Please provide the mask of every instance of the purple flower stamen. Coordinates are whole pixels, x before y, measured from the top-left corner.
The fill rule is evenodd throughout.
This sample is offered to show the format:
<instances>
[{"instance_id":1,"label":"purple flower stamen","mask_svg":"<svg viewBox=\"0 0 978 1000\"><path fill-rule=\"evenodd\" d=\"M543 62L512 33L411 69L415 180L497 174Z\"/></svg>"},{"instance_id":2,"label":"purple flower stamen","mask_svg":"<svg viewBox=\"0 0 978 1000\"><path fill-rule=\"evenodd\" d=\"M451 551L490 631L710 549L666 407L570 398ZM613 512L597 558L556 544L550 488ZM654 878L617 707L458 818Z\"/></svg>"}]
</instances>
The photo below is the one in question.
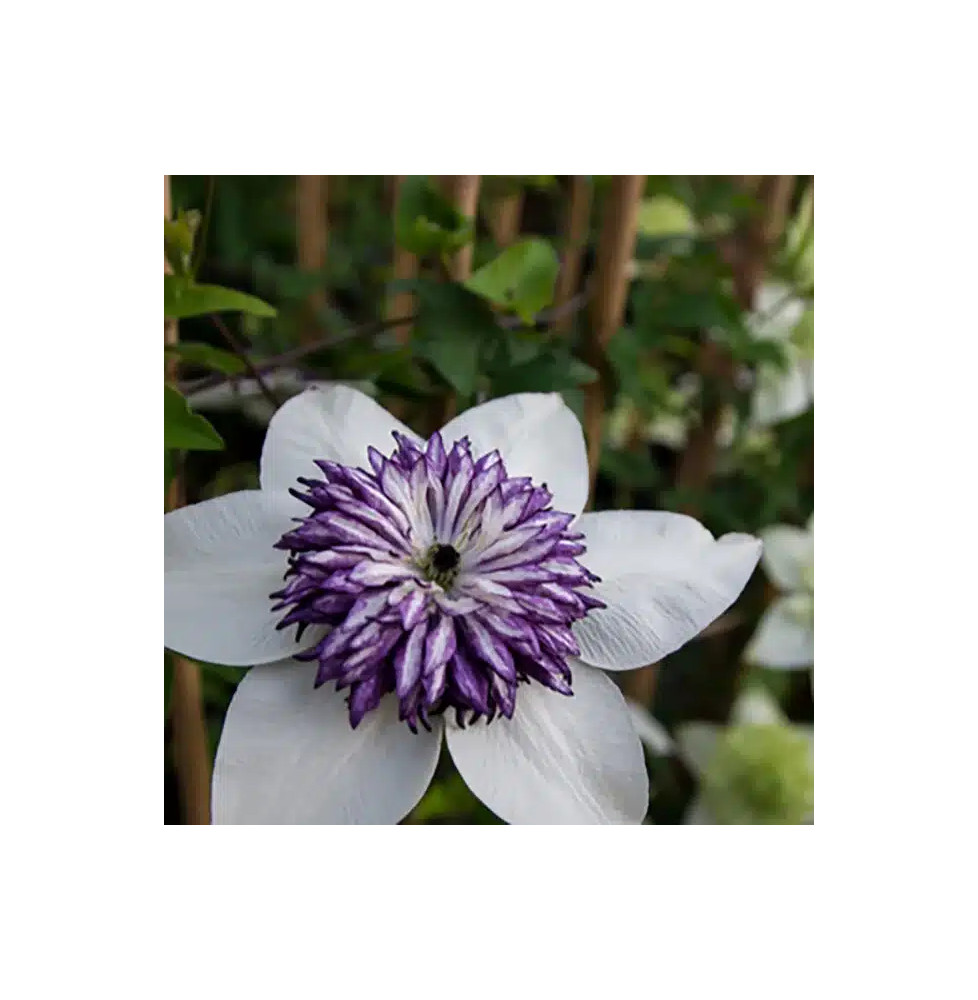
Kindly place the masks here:
<instances>
[{"instance_id":1,"label":"purple flower stamen","mask_svg":"<svg viewBox=\"0 0 978 1000\"><path fill-rule=\"evenodd\" d=\"M469 439L457 440L448 451L437 432L423 448L395 431L396 447L389 458L372 448L368 452L370 471L317 461L323 480L301 478L292 493L313 510L276 544L290 553L285 587L271 596L286 613L277 627L325 625L331 630L317 645L295 658L319 662L316 687L335 680L337 689L349 689L349 716L353 727L391 691L397 694L400 718L415 732L435 715L453 708L458 725L513 714L518 684L535 681L561 694L572 695L568 657L580 653L570 625L603 603L582 591L598 580L576 560L584 551L583 536L570 530L574 517L551 509L551 492L523 477L509 477L496 450L473 460Z\"/></svg>"}]
</instances>

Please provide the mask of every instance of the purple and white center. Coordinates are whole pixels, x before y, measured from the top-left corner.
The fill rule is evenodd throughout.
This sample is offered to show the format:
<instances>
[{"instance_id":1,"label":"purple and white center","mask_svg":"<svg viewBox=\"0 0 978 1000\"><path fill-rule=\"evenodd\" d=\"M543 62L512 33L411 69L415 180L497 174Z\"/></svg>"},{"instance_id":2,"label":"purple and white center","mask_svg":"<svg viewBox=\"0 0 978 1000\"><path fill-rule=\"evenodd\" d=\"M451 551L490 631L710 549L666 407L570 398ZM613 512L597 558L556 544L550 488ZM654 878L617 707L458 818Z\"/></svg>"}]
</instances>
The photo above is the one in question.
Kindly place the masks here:
<instances>
[{"instance_id":1,"label":"purple and white center","mask_svg":"<svg viewBox=\"0 0 978 1000\"><path fill-rule=\"evenodd\" d=\"M316 461L324 479L299 479L306 492L291 491L313 510L276 544L290 553L286 587L272 595L287 612L278 627L324 625L331 629L318 644L295 658L318 661L317 686L336 680L338 689L349 688L349 717L353 727L390 692L397 692L399 716L414 732L432 716L454 708L457 725L513 714L518 685L534 680L563 695L573 694L567 657L580 654L570 625L604 603L584 592L598 579L577 561L584 552L583 535L569 530L575 516L551 509L552 493L524 477L510 477L497 450L473 460L468 438L456 442L447 453L440 434L435 434L424 449L395 431L396 447L389 459L373 448L367 450L372 472L327 461Z\"/></svg>"}]
</instances>

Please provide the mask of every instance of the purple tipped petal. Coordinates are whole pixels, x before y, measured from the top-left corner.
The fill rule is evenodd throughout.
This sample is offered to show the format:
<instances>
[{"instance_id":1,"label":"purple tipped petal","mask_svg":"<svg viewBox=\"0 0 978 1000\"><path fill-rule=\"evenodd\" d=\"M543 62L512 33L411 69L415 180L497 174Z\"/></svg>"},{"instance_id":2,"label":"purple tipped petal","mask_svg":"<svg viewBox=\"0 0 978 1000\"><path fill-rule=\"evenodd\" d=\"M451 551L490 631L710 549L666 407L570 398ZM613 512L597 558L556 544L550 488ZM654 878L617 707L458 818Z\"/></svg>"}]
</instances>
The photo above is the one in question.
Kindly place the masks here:
<instances>
[{"instance_id":1,"label":"purple tipped petal","mask_svg":"<svg viewBox=\"0 0 978 1000\"><path fill-rule=\"evenodd\" d=\"M396 690L399 697L404 698L417 684L421 677L425 642L427 631L427 622L421 622L410 631L407 638L398 649L394 659L394 671L396 679Z\"/></svg>"},{"instance_id":2,"label":"purple tipped petal","mask_svg":"<svg viewBox=\"0 0 978 1000\"><path fill-rule=\"evenodd\" d=\"M416 571L410 567L402 564L374 562L365 560L358 565L349 572L349 579L353 582L366 587L377 587L395 581L401 581L411 578L416 578Z\"/></svg>"},{"instance_id":3,"label":"purple tipped petal","mask_svg":"<svg viewBox=\"0 0 978 1000\"><path fill-rule=\"evenodd\" d=\"M473 618L468 618L463 620L469 649L495 672L505 679L515 683L517 677L513 657L504 643L496 639L492 635L480 622Z\"/></svg>"},{"instance_id":4,"label":"purple tipped petal","mask_svg":"<svg viewBox=\"0 0 978 1000\"><path fill-rule=\"evenodd\" d=\"M429 467L437 477L443 476L447 466L447 459L443 441L440 432L435 432L429 440L427 445L426 454L426 460Z\"/></svg>"},{"instance_id":5,"label":"purple tipped petal","mask_svg":"<svg viewBox=\"0 0 978 1000\"><path fill-rule=\"evenodd\" d=\"M416 624L424 619L427 613L428 597L427 593L417 587L398 604L398 611L405 629L412 629Z\"/></svg>"},{"instance_id":6,"label":"purple tipped petal","mask_svg":"<svg viewBox=\"0 0 978 1000\"><path fill-rule=\"evenodd\" d=\"M447 662L454 655L457 645L455 628L452 617L440 616L435 624L428 634L425 646L425 660L424 673L428 674Z\"/></svg>"}]
</instances>

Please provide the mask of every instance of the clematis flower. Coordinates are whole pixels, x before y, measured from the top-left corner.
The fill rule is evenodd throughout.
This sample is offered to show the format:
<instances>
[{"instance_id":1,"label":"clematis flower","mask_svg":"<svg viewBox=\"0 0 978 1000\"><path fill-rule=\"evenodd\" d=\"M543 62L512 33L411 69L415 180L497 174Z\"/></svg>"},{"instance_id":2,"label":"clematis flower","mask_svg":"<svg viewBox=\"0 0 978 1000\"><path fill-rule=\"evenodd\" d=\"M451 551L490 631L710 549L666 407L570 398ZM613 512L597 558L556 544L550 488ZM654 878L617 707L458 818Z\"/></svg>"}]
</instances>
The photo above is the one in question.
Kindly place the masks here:
<instances>
[{"instance_id":1,"label":"clematis flower","mask_svg":"<svg viewBox=\"0 0 978 1000\"><path fill-rule=\"evenodd\" d=\"M695 824L755 824L800 825L814 822L813 727L789 724L772 698L762 690L751 690L740 696L734 706L730 725L725 727L702 723L689 723L679 728L677 736L681 754L700 781L700 789L686 816L685 822Z\"/></svg>"},{"instance_id":2,"label":"clematis flower","mask_svg":"<svg viewBox=\"0 0 978 1000\"><path fill-rule=\"evenodd\" d=\"M363 393L337 385L307 390L279 408L269 426L260 462L261 490L233 493L165 515L165 645L200 660L251 667L231 701L217 753L213 781L213 820L217 823L393 823L407 815L428 787L444 740L460 774L477 798L510 823L640 823L648 805L648 787L643 755L622 695L603 670L627 670L660 659L690 639L734 602L761 554L759 540L737 533L716 539L693 518L673 513L621 511L581 514L588 492L586 452L579 422L557 394L523 394L497 399L462 413L426 442Z\"/></svg>"},{"instance_id":3,"label":"clematis flower","mask_svg":"<svg viewBox=\"0 0 978 1000\"><path fill-rule=\"evenodd\" d=\"M814 661L814 548L813 515L804 529L787 525L775 525L760 532L764 545L763 566L767 575L782 593L765 611L744 654L748 662L774 669L802 669L812 666Z\"/></svg>"}]
</instances>

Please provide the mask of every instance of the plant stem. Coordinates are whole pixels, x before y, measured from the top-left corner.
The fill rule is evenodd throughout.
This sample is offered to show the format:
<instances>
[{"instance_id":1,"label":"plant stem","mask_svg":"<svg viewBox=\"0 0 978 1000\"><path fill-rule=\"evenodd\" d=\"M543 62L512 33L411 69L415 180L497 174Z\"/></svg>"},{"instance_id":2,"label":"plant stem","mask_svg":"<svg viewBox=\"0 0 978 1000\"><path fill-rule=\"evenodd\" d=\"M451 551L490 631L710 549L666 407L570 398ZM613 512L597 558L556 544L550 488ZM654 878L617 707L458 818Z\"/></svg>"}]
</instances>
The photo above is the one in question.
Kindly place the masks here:
<instances>
[{"instance_id":1,"label":"plant stem","mask_svg":"<svg viewBox=\"0 0 978 1000\"><path fill-rule=\"evenodd\" d=\"M248 372L257 383L261 392L276 409L280 405L280 401L275 395L273 391L264 380L262 374L255 366L243 346L217 314L210 314L210 318L232 350L244 363Z\"/></svg>"},{"instance_id":2,"label":"plant stem","mask_svg":"<svg viewBox=\"0 0 978 1000\"><path fill-rule=\"evenodd\" d=\"M184 819L187 825L208 825L210 821L210 761L198 665L178 655L173 655L174 671L170 713L173 754ZM167 506L171 509L182 505L182 485L178 476L174 476L169 493ZM175 319L164 323L164 345L176 344L178 340L178 327ZM171 218L170 178L165 174L165 218ZM178 359L174 358L168 363L168 378L175 379ZM169 268L165 259L165 274Z\"/></svg>"}]
</instances>

